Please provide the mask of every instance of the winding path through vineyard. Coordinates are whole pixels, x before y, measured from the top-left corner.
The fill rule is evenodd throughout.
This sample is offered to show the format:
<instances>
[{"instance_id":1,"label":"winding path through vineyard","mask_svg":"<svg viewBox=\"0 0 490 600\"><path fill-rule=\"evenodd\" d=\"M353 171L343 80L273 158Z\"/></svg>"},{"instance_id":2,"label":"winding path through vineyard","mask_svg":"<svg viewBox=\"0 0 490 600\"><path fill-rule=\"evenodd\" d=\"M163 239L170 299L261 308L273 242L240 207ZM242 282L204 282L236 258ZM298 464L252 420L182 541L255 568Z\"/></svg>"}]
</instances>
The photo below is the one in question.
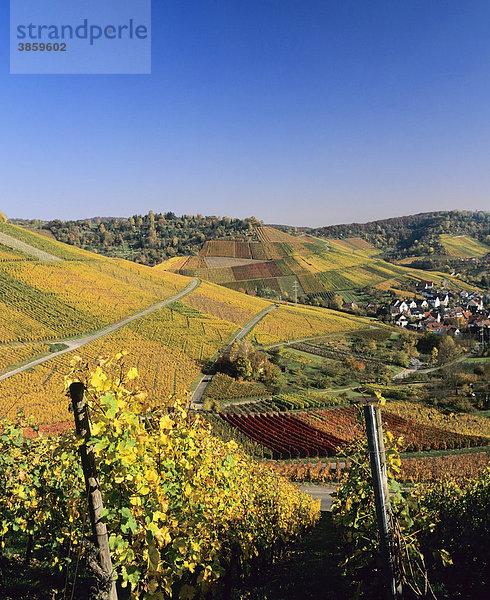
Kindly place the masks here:
<instances>
[{"instance_id":1,"label":"winding path through vineyard","mask_svg":"<svg viewBox=\"0 0 490 600\"><path fill-rule=\"evenodd\" d=\"M184 297L193 291L200 283L198 279L193 279L187 287L176 295L169 298L140 312L93 333L76 339L63 339L56 341L52 341L52 343L61 343L68 346L64 349L32 361L18 368L8 372L0 376L0 381L6 379L24 371L48 361L56 357L72 351L92 342L113 332L135 320L147 315L166 306L171 303Z\"/></svg>"},{"instance_id":2,"label":"winding path through vineyard","mask_svg":"<svg viewBox=\"0 0 490 600\"><path fill-rule=\"evenodd\" d=\"M213 364L218 360L219 356L225 355L231 348L232 344L243 339L255 326L263 318L271 311L278 307L275 303L255 315L240 331L236 333L223 349L221 353L216 358ZM202 407L201 401L207 386L211 383L214 373L212 374L208 374L203 376L200 381L191 398L190 403L191 408L198 410Z\"/></svg>"},{"instance_id":3,"label":"winding path through vineyard","mask_svg":"<svg viewBox=\"0 0 490 600\"><path fill-rule=\"evenodd\" d=\"M0 233L0 243L15 250L20 251L29 256L33 256L43 262L60 262L62 259L49 253L24 242L4 233Z\"/></svg>"},{"instance_id":4,"label":"winding path through vineyard","mask_svg":"<svg viewBox=\"0 0 490 600\"><path fill-rule=\"evenodd\" d=\"M332 499L332 495L337 489L337 485L318 485L305 483L298 486L301 490L309 494L312 498L321 500L321 512L331 512Z\"/></svg>"},{"instance_id":5,"label":"winding path through vineyard","mask_svg":"<svg viewBox=\"0 0 490 600\"><path fill-rule=\"evenodd\" d=\"M441 368L446 368L453 365L463 361L469 358L475 354L465 354L450 362L429 368L425 369L406 369L393 376L393 380L403 379L412 374L423 374L432 372L436 371Z\"/></svg>"}]
</instances>

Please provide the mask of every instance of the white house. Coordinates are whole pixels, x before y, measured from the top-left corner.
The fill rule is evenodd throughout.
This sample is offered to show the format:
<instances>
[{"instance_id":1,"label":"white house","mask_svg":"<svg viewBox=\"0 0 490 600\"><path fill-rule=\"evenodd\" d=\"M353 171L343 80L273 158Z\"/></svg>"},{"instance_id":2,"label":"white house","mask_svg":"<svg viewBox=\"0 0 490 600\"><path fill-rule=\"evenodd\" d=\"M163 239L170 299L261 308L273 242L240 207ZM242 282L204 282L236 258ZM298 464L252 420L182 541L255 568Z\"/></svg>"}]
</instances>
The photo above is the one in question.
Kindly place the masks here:
<instances>
[{"instance_id":1,"label":"white house","mask_svg":"<svg viewBox=\"0 0 490 600\"><path fill-rule=\"evenodd\" d=\"M438 296L436 296L428 299L428 304L434 308L438 308L441 304L440 300Z\"/></svg>"},{"instance_id":2,"label":"white house","mask_svg":"<svg viewBox=\"0 0 490 600\"><path fill-rule=\"evenodd\" d=\"M408 324L408 318L403 314L402 314L394 320L394 324L400 327L406 327Z\"/></svg>"}]
</instances>

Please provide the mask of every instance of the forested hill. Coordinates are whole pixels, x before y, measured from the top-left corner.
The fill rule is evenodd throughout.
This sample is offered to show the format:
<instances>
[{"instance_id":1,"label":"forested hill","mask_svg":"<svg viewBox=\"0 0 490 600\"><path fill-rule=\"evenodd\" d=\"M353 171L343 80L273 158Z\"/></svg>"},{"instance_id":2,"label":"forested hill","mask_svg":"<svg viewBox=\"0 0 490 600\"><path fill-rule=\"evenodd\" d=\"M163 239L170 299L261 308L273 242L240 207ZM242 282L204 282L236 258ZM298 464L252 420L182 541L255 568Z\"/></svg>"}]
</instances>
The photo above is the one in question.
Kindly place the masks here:
<instances>
[{"instance_id":1,"label":"forested hill","mask_svg":"<svg viewBox=\"0 0 490 600\"><path fill-rule=\"evenodd\" d=\"M442 255L446 254L444 247L440 239L440 234L461 235L467 235L490 246L490 212L476 212L455 210L451 211L423 213L375 221L362 224L356 223L327 226L314 229L309 232L322 237L334 238L351 237L361 237L375 246L384 250L387 255L392 257Z\"/></svg>"},{"instance_id":2,"label":"forested hill","mask_svg":"<svg viewBox=\"0 0 490 600\"><path fill-rule=\"evenodd\" d=\"M252 233L252 225L257 219L234 219L229 217L176 215L172 212L161 214L150 211L146 216L137 215L127 218L97 218L66 222L55 220L49 222L14 220L12 222L48 235L52 235L59 241L108 256L125 258L142 264L155 265L171 257L197 254L206 240L231 238L238 239L248 239Z\"/></svg>"},{"instance_id":3,"label":"forested hill","mask_svg":"<svg viewBox=\"0 0 490 600\"><path fill-rule=\"evenodd\" d=\"M58 220L46 222L13 220L12 222L54 237L59 241L108 256L120 257L144 264L154 265L174 256L198 255L205 241L222 239L249 240L253 237L253 224L259 222L253 217L248 219L195 215L176 216L172 211L161 214L150 211L147 215L137 215L127 218L97 218L65 222ZM382 249L384 257L395 259L410 257L423 257L438 266L437 260L447 257L448 252L441 235L448 234L452 236L464 235L490 247L490 212L454 211L424 213L374 221L362 224L357 223L328 226L307 230L310 234L330 238L362 238L376 247ZM290 232L294 228L277 226Z\"/></svg>"}]
</instances>

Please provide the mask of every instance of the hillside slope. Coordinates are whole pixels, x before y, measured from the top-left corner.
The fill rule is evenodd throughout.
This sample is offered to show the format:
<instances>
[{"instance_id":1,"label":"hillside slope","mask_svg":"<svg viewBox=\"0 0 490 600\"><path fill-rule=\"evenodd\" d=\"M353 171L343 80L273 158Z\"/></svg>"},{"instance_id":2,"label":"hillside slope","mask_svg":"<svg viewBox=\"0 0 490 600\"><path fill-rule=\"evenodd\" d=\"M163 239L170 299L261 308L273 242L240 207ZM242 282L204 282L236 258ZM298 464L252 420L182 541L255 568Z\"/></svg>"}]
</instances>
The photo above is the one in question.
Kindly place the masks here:
<instances>
[{"instance_id":1,"label":"hillside slope","mask_svg":"<svg viewBox=\"0 0 490 600\"><path fill-rule=\"evenodd\" d=\"M359 237L378 248L383 250L386 255L395 258L403 258L409 256L453 256L445 241L448 237L467 236L475 241L476 248L470 249L466 257L476 257L490 252L490 212L478 211L478 212L455 210L452 211L431 212L374 221L367 223L353 223L322 227L308 231L314 235L329 238L346 238ZM476 254L472 251L476 249Z\"/></svg>"},{"instance_id":2,"label":"hillside slope","mask_svg":"<svg viewBox=\"0 0 490 600\"><path fill-rule=\"evenodd\" d=\"M363 289L378 287L384 290L393 289L397 291L403 290L414 293L417 281L430 279L440 285L446 278L456 290L463 288L467 284L440 272L429 272L390 263L378 258L376 249L360 238L349 238L345 240L327 240L305 234L299 237L265 226L253 225L253 237L250 241L218 240L206 241L198 256L189 257L184 263L179 259L172 259L155 268L159 271L167 270L204 279L235 290L272 298L301 298L327 304L335 292L341 294L345 301L354 301Z\"/></svg>"},{"instance_id":3,"label":"hillside slope","mask_svg":"<svg viewBox=\"0 0 490 600\"><path fill-rule=\"evenodd\" d=\"M10 256L7 251L0 264L0 373L7 374L20 365L60 349L59 343L98 330L176 295L189 285L190 278L158 268L151 268L119 259L111 259L76 249L9 225L3 225L3 232L62 260L44 262L16 251ZM127 363L138 367L142 382L153 403L164 404L172 394L183 395L201 375L201 370L247 322L270 305L269 301L253 297L204 281L198 287L180 299L135 320L112 332L106 332L92 342L0 381L0 416L12 415L21 409L41 424L71 422L67 402L63 395L63 379L75 354L92 362L100 355L109 355L126 350ZM280 307L289 323L288 327L273 319L258 325L256 340L262 343L333 330L340 325L352 329L367 324L361 319L318 308L314 314L300 308L292 315L292 308Z\"/></svg>"},{"instance_id":4,"label":"hillside slope","mask_svg":"<svg viewBox=\"0 0 490 600\"><path fill-rule=\"evenodd\" d=\"M146 215L134 215L128 218L97 218L64 222L57 219L49 222L19 220L15 222L30 229L37 229L52 236L63 243L113 257L125 258L143 264L154 265L170 257L197 253L205 240L216 238L230 238L239 237L246 239L250 232L252 220L223 217L196 215L177 216L173 212L157 213L150 212Z\"/></svg>"},{"instance_id":5,"label":"hillside slope","mask_svg":"<svg viewBox=\"0 0 490 600\"><path fill-rule=\"evenodd\" d=\"M156 272L147 267L120 260L110 259L79 250L10 225L0 224L1 233L13 240L19 240L30 254L24 261L17 252L10 261L7 255L0 263L0 343L40 341L78 335L98 329L150 306L184 288L187 284L185 279L170 273ZM35 250L41 250L42 261L34 258Z\"/></svg>"}]
</instances>

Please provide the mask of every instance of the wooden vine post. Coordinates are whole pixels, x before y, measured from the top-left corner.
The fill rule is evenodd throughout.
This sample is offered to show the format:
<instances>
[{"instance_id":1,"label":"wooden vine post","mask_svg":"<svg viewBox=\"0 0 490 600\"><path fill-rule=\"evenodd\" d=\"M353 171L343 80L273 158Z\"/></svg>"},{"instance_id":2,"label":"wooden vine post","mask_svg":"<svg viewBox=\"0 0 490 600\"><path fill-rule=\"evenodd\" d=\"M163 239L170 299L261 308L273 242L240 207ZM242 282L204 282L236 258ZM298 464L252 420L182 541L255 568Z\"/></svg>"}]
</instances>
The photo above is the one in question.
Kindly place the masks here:
<instances>
[{"instance_id":1,"label":"wooden vine post","mask_svg":"<svg viewBox=\"0 0 490 600\"><path fill-rule=\"evenodd\" d=\"M370 463L375 499L375 504L379 535L383 577L387 600L397 600L400 596L401 588L397 585L393 552L393 543L392 516L387 478L386 459L383 436L380 406L376 404L365 404L363 408L366 427Z\"/></svg>"},{"instance_id":2,"label":"wooden vine post","mask_svg":"<svg viewBox=\"0 0 490 600\"><path fill-rule=\"evenodd\" d=\"M86 402L84 396L85 389L83 383L75 382L70 385L70 391L77 434L84 438L85 442L80 448L80 454L87 492L88 499L89 513L94 541L99 553L100 566L103 572L112 582L108 596L109 600L117 600L117 595L111 559L106 525L101 519L101 514L103 510L103 505L97 473L93 448L87 444L91 436Z\"/></svg>"}]
</instances>

